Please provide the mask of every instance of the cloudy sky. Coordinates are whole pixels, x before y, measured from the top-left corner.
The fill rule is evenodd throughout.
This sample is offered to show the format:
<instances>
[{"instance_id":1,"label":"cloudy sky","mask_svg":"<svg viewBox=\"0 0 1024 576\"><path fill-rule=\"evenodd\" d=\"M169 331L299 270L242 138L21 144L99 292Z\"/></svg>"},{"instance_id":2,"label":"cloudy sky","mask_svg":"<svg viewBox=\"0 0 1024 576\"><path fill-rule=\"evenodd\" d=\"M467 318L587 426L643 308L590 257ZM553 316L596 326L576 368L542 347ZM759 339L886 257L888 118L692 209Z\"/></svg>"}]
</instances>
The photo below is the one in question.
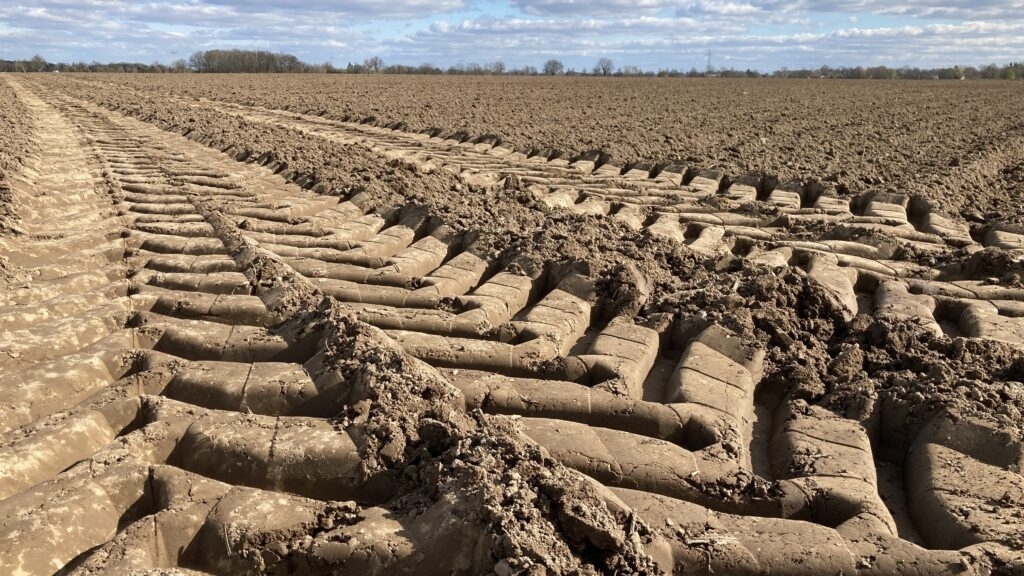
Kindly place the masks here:
<instances>
[{"instance_id":1,"label":"cloudy sky","mask_svg":"<svg viewBox=\"0 0 1024 576\"><path fill-rule=\"evenodd\" d=\"M538 66L550 57L562 60L568 68L589 69L599 57L611 58L616 66L631 65L647 70L705 68L707 51L712 52L712 66L767 71L783 68L866 65L937 67L956 64L1003 64L1024 59L1024 2L1017 0L559 0L307 0L302 2L213 0L130 2L120 0L4 2L0 2L0 59L23 59L38 54L50 61L97 61L170 62L199 50L218 48L264 49L291 53L308 62L341 65L379 55L386 63L450 65L502 61L509 67Z\"/></svg>"}]
</instances>

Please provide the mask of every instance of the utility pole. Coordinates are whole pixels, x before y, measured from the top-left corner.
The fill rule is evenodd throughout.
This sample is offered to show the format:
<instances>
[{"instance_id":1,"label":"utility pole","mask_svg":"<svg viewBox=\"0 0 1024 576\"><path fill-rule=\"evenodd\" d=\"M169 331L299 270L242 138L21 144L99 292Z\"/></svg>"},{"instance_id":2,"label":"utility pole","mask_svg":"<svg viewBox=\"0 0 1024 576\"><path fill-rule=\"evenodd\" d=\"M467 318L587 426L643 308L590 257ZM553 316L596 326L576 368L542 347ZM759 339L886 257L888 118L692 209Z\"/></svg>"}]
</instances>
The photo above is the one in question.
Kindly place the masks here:
<instances>
[{"instance_id":1,"label":"utility pole","mask_svg":"<svg viewBox=\"0 0 1024 576\"><path fill-rule=\"evenodd\" d=\"M712 52L710 49L706 51L707 62L706 67L706 76L709 77L712 75L713 68L712 67Z\"/></svg>"}]
</instances>

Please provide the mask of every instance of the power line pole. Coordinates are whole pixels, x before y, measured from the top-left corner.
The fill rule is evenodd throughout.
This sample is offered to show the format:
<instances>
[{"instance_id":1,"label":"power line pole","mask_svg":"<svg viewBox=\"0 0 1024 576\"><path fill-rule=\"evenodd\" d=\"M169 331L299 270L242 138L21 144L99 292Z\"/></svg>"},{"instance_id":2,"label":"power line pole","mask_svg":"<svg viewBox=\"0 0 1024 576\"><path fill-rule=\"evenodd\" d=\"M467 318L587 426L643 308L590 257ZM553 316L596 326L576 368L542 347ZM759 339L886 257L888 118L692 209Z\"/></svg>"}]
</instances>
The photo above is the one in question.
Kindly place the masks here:
<instances>
[{"instance_id":1,"label":"power line pole","mask_svg":"<svg viewBox=\"0 0 1024 576\"><path fill-rule=\"evenodd\" d=\"M710 77L713 71L712 64L712 52L710 49L706 51L707 62L706 67L706 76Z\"/></svg>"}]
</instances>

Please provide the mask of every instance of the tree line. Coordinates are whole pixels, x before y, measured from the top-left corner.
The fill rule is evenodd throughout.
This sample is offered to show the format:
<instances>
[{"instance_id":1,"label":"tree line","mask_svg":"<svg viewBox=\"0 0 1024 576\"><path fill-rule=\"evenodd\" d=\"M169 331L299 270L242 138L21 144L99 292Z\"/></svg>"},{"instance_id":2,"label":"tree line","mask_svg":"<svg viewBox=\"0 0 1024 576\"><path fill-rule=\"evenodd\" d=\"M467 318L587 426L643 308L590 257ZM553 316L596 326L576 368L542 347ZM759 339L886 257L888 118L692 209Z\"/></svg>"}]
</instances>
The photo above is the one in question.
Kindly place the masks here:
<instances>
[{"instance_id":1,"label":"tree line","mask_svg":"<svg viewBox=\"0 0 1024 576\"><path fill-rule=\"evenodd\" d=\"M1001 66L994 64L979 67L969 66L955 66L936 68L901 67L833 67L825 65L814 69L782 69L766 74L755 70L716 69L709 66L702 71L694 67L687 71L665 68L653 71L630 65L617 66L610 58L600 57L590 69L566 68L560 60L553 58L546 60L539 68L532 66L508 67L500 60L483 64L475 63L459 63L443 69L427 62L419 65L387 64L376 56L341 67L329 62L311 65L290 54L258 50L209 50L195 52L187 59L177 59L169 65L162 64L78 62L68 63L49 63L39 54L27 60L0 60L0 72L86 72L147 73L300 73L463 75L577 76L582 75L598 76L717 77L747 77L857 79L951 80L960 79L999 79L1014 80L1024 78L1024 63L1014 62Z\"/></svg>"},{"instance_id":2,"label":"tree line","mask_svg":"<svg viewBox=\"0 0 1024 576\"><path fill-rule=\"evenodd\" d=\"M308 65L300 61L296 56L285 53L276 53L259 50L219 50L197 51L188 58L188 67L192 72L207 73L278 73L301 72L307 71Z\"/></svg>"},{"instance_id":3,"label":"tree line","mask_svg":"<svg viewBox=\"0 0 1024 576\"><path fill-rule=\"evenodd\" d=\"M1024 78L1024 62L1012 62L1002 66L991 64L979 67L969 66L956 66L937 68L923 68L913 67L889 68L884 66L870 67L845 67L835 68L825 65L816 69L790 70L784 68L772 73L772 77L793 78L805 78L865 79L944 80L989 79L1014 80Z\"/></svg>"}]
</instances>

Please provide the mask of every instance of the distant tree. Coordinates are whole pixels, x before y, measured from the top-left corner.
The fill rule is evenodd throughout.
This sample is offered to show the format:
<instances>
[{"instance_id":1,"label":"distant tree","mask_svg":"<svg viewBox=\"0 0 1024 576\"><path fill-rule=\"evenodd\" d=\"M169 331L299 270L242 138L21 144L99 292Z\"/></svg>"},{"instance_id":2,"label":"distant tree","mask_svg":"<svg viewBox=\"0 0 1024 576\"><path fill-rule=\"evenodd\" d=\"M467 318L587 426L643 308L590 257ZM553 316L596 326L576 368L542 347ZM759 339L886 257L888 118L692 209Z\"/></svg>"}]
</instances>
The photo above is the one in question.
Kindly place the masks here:
<instances>
[{"instance_id":1,"label":"distant tree","mask_svg":"<svg viewBox=\"0 0 1024 576\"><path fill-rule=\"evenodd\" d=\"M607 76L612 74L614 69L614 65L612 60L608 58L600 58L595 65L593 69L594 76L595 75Z\"/></svg>"},{"instance_id":2,"label":"distant tree","mask_svg":"<svg viewBox=\"0 0 1024 576\"><path fill-rule=\"evenodd\" d=\"M544 64L542 70L545 75L556 75L561 74L564 69L562 62L556 59L548 59Z\"/></svg>"},{"instance_id":3,"label":"distant tree","mask_svg":"<svg viewBox=\"0 0 1024 576\"><path fill-rule=\"evenodd\" d=\"M47 65L47 61L41 56L37 54L33 56L25 67L25 71L30 72L42 72L46 70Z\"/></svg>"},{"instance_id":4,"label":"distant tree","mask_svg":"<svg viewBox=\"0 0 1024 576\"><path fill-rule=\"evenodd\" d=\"M296 56L285 53L273 53L266 51L234 50L210 50L192 53L187 66L196 72L223 73L236 73L241 72L258 73L296 72L319 69L302 63Z\"/></svg>"},{"instance_id":5,"label":"distant tree","mask_svg":"<svg viewBox=\"0 0 1024 576\"><path fill-rule=\"evenodd\" d=\"M205 53L201 51L197 51L190 55L188 61L188 65L191 70L195 72L203 72L205 68Z\"/></svg>"},{"instance_id":6,"label":"distant tree","mask_svg":"<svg viewBox=\"0 0 1024 576\"><path fill-rule=\"evenodd\" d=\"M384 66L384 62L379 56L374 56L369 58L365 59L363 65L368 72L373 73L379 73Z\"/></svg>"},{"instance_id":7,"label":"distant tree","mask_svg":"<svg viewBox=\"0 0 1024 576\"><path fill-rule=\"evenodd\" d=\"M994 64L990 64L985 66L981 70L981 77L985 79L995 79L1000 77L1000 71L999 67Z\"/></svg>"},{"instance_id":8,"label":"distant tree","mask_svg":"<svg viewBox=\"0 0 1024 576\"><path fill-rule=\"evenodd\" d=\"M302 72L306 67L296 56L289 54L272 54L268 64L269 69L263 71L284 72Z\"/></svg>"},{"instance_id":9,"label":"distant tree","mask_svg":"<svg viewBox=\"0 0 1024 576\"><path fill-rule=\"evenodd\" d=\"M515 68L509 71L509 74L514 75L536 75L539 73L536 67L527 65L520 68Z\"/></svg>"},{"instance_id":10,"label":"distant tree","mask_svg":"<svg viewBox=\"0 0 1024 576\"><path fill-rule=\"evenodd\" d=\"M209 50L195 52L187 59L178 59L168 65L155 62L148 64L125 62L93 62L49 63L39 54L28 60L0 60L0 72L43 72L47 71L127 73L140 72L332 72L365 73L374 71L387 74L483 74L537 75L542 72L532 66L509 68L500 60L482 65L474 62L457 64L444 71L429 63L413 66L398 64L385 66L379 57L370 58L361 64L348 63L347 68L339 69L329 62L310 66L291 54L243 50ZM1024 77L1024 62L1013 62L1003 65L992 64L980 67L958 65L928 69L913 67L890 68L883 66L867 68L862 66L834 68L826 65L815 68L789 70L784 68L764 74L756 70L717 69L714 75L729 78L743 77L808 78L823 77L837 79L915 80L994 79L1018 81ZM626 65L608 74L615 75L672 77L677 76L699 77L705 74L694 67L685 73L677 69L662 69L646 72L635 66ZM552 59L545 62L543 74L572 76L578 72L572 68L565 68L560 61ZM600 66L592 68L593 74L604 74Z\"/></svg>"}]
</instances>

